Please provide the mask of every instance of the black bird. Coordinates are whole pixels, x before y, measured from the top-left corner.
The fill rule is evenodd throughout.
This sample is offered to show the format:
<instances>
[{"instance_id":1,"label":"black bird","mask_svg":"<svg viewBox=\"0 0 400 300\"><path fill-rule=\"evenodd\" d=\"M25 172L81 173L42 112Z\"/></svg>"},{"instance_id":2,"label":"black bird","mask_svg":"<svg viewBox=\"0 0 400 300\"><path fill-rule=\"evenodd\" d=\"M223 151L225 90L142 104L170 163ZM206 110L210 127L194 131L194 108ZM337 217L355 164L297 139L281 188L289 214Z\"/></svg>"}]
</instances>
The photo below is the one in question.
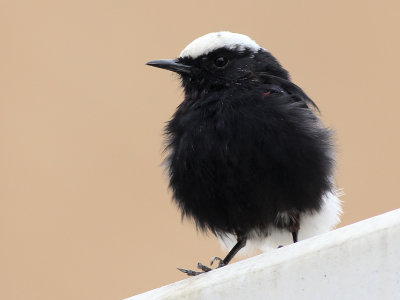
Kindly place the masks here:
<instances>
[{"instance_id":1,"label":"black bird","mask_svg":"<svg viewBox=\"0 0 400 300\"><path fill-rule=\"evenodd\" d=\"M339 222L341 207L332 182L335 161L331 130L323 126L319 119L317 106L302 90L290 80L288 73L270 53L245 35L228 32L218 32L205 35L191 42L176 59L149 61L147 65L169 70L179 74L184 92L184 99L165 128L168 154L166 161L173 196L183 215L194 220L199 230L212 232L231 250L224 259L215 258L210 262L219 261L218 267L228 264L240 249L258 248L264 250L288 244L329 230ZM197 267L203 272L179 269L189 275L195 275L212 270L199 262Z\"/></svg>"}]
</instances>

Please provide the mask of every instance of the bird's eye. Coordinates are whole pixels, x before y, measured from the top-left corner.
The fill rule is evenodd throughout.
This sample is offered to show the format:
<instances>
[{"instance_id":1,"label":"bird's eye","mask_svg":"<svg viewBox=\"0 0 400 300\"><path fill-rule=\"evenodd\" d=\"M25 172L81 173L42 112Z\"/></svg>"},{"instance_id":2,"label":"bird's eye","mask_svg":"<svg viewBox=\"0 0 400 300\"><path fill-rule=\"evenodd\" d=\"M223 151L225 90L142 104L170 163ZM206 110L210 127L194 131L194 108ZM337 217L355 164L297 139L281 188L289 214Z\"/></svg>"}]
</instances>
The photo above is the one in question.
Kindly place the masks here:
<instances>
[{"instance_id":1,"label":"bird's eye","mask_svg":"<svg viewBox=\"0 0 400 300\"><path fill-rule=\"evenodd\" d=\"M225 66L228 62L228 59L226 57L222 56L220 56L215 59L214 63L216 67L221 68Z\"/></svg>"}]
</instances>

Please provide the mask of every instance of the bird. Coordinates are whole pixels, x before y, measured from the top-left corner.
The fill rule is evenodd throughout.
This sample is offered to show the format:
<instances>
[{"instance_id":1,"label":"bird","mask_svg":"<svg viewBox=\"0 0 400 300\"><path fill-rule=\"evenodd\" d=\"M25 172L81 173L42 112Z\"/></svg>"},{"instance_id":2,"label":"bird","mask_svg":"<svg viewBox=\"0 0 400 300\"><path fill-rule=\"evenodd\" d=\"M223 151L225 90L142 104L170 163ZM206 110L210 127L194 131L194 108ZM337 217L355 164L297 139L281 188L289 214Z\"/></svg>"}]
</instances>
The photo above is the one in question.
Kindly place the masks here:
<instances>
[{"instance_id":1,"label":"bird","mask_svg":"<svg viewBox=\"0 0 400 300\"><path fill-rule=\"evenodd\" d=\"M291 80L289 74L272 54L246 35L225 31L219 31L206 34L194 40L185 47L177 58L148 61L147 65L171 71L178 74L183 90L183 99L165 128L166 155L165 164L174 201L182 213L182 217L193 220L198 230L213 233L229 251L224 259L214 257L210 263L218 262L216 269L227 265L237 253L250 253L256 249L266 252L330 230L339 223L341 212L340 190L335 187L333 178L335 167L335 150L334 131L323 125L317 105L302 89ZM177 268L191 277L214 270L199 262L196 270Z\"/></svg>"}]
</instances>

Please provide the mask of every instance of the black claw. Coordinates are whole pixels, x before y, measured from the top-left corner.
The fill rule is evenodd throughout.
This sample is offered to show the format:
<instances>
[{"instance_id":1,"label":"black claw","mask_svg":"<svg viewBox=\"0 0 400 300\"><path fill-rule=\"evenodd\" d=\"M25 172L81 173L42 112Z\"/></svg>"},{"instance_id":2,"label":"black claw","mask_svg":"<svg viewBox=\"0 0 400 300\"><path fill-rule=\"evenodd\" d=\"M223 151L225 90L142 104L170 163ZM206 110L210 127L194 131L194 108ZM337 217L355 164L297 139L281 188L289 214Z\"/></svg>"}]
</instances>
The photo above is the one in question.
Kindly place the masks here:
<instances>
[{"instance_id":1,"label":"black claw","mask_svg":"<svg viewBox=\"0 0 400 300\"><path fill-rule=\"evenodd\" d=\"M212 269L206 266L199 262L198 261L197 268L205 272L208 272L212 270Z\"/></svg>"},{"instance_id":2,"label":"black claw","mask_svg":"<svg viewBox=\"0 0 400 300\"><path fill-rule=\"evenodd\" d=\"M223 260L221 258L217 257L213 257L210 262L210 265L213 265L214 262L217 261L219 262L217 268L219 268L225 266L225 264Z\"/></svg>"},{"instance_id":3,"label":"black claw","mask_svg":"<svg viewBox=\"0 0 400 300\"><path fill-rule=\"evenodd\" d=\"M196 276L200 274L202 274L205 272L198 272L191 270L181 269L183 268L176 268L180 271L188 275L189 276Z\"/></svg>"},{"instance_id":4,"label":"black claw","mask_svg":"<svg viewBox=\"0 0 400 300\"><path fill-rule=\"evenodd\" d=\"M213 270L213 269L204 265L200 262L197 263L197 268L201 270L203 272L201 272L190 270L180 268L176 268L180 271L188 275L189 276L196 276ZM210 262L210 265L214 265L212 264L216 261L218 261L218 265L215 269L222 267L226 265L222 259L218 257L213 257Z\"/></svg>"}]
</instances>

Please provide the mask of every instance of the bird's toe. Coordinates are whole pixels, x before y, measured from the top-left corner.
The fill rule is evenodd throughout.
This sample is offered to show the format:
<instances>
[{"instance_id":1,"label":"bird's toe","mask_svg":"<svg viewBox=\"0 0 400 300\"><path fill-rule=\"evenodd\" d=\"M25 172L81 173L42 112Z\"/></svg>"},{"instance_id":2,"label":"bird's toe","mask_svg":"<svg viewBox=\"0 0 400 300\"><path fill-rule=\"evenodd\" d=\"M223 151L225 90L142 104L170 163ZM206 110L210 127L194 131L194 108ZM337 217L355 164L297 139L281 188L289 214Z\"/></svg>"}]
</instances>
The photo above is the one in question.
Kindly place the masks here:
<instances>
[{"instance_id":1,"label":"bird's toe","mask_svg":"<svg viewBox=\"0 0 400 300\"><path fill-rule=\"evenodd\" d=\"M195 276L205 273L203 270L203 272L199 272L191 270L179 268L176 268L180 271L188 275L189 276Z\"/></svg>"},{"instance_id":2,"label":"bird's toe","mask_svg":"<svg viewBox=\"0 0 400 300\"><path fill-rule=\"evenodd\" d=\"M213 257L210 261L210 265L214 265L212 264L216 261L218 261L218 265L217 268L219 268L225 266L225 264L223 260L221 258L217 257Z\"/></svg>"},{"instance_id":3,"label":"bird's toe","mask_svg":"<svg viewBox=\"0 0 400 300\"><path fill-rule=\"evenodd\" d=\"M208 272L212 270L212 269L204 265L200 262L197 263L197 268L205 272Z\"/></svg>"}]
</instances>

